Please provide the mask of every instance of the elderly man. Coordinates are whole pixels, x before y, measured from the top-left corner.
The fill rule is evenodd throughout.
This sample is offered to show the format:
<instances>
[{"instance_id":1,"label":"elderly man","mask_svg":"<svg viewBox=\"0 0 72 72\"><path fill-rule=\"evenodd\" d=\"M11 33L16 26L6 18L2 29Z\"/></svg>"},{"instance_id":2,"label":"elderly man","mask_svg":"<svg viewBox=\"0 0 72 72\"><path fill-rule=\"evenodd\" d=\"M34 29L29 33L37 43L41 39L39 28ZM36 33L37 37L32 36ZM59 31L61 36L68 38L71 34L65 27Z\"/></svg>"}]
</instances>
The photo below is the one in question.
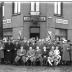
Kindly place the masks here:
<instances>
[{"instance_id":1,"label":"elderly man","mask_svg":"<svg viewBox=\"0 0 72 72\"><path fill-rule=\"evenodd\" d=\"M67 64L70 60L69 52L70 50L70 46L67 41L68 40L64 40L63 43L63 51L62 49L63 52L62 59L65 64Z\"/></svg>"},{"instance_id":2,"label":"elderly man","mask_svg":"<svg viewBox=\"0 0 72 72\"><path fill-rule=\"evenodd\" d=\"M30 46L28 52L27 50L27 55L26 59L27 63L29 61L31 61L31 66L35 61L35 50L31 47Z\"/></svg>"}]
</instances>

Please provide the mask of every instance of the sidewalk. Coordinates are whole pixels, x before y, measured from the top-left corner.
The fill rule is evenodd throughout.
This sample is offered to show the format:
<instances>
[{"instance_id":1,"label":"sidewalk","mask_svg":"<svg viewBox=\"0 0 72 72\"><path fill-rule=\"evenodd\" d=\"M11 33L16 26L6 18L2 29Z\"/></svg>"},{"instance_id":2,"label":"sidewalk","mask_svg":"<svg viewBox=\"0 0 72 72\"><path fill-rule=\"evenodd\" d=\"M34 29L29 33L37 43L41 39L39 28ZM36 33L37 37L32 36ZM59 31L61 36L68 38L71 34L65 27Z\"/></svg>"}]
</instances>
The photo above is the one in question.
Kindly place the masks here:
<instances>
[{"instance_id":1,"label":"sidewalk","mask_svg":"<svg viewBox=\"0 0 72 72\"><path fill-rule=\"evenodd\" d=\"M72 72L72 66L60 66L54 67L40 66L20 66L6 65L0 65L0 72Z\"/></svg>"}]
</instances>

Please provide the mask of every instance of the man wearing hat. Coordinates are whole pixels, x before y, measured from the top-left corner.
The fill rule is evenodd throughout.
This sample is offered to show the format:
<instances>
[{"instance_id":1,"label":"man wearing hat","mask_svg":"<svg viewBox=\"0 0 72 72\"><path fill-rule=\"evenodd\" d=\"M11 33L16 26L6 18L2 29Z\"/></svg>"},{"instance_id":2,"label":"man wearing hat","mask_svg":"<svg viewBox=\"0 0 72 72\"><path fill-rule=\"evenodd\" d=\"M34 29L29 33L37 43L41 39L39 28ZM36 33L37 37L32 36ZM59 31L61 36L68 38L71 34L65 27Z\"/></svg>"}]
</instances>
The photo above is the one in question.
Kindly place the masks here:
<instances>
[{"instance_id":1,"label":"man wearing hat","mask_svg":"<svg viewBox=\"0 0 72 72\"><path fill-rule=\"evenodd\" d=\"M66 64L70 61L69 52L70 46L67 41L68 40L64 40L63 43L63 51L62 49L63 52L62 59L64 63L65 64Z\"/></svg>"}]
</instances>

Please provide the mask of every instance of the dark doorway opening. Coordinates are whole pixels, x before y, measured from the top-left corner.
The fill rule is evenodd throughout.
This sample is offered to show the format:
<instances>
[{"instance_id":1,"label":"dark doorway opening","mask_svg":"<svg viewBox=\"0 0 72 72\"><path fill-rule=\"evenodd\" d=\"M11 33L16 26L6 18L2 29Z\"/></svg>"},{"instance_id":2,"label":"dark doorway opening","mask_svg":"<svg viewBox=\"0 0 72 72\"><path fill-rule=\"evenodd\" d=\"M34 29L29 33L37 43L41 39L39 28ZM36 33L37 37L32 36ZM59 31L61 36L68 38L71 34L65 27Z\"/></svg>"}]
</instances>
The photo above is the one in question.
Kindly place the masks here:
<instances>
[{"instance_id":1,"label":"dark doorway opening","mask_svg":"<svg viewBox=\"0 0 72 72\"><path fill-rule=\"evenodd\" d=\"M38 26L30 26L30 38L36 38L34 39L40 38L40 27Z\"/></svg>"},{"instance_id":2,"label":"dark doorway opening","mask_svg":"<svg viewBox=\"0 0 72 72\"><path fill-rule=\"evenodd\" d=\"M30 33L30 38L33 38L33 36L36 40L36 38L40 38L40 34L38 33Z\"/></svg>"}]
</instances>

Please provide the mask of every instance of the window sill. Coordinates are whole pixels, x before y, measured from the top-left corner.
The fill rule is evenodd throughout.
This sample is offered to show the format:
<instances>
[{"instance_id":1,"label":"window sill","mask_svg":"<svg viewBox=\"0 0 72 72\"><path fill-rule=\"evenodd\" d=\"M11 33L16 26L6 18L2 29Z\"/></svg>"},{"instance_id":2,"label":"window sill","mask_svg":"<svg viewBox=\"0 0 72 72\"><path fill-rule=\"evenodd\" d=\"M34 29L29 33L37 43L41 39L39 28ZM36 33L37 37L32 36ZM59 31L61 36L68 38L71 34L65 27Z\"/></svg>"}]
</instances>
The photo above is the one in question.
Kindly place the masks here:
<instances>
[{"instance_id":1,"label":"window sill","mask_svg":"<svg viewBox=\"0 0 72 72\"><path fill-rule=\"evenodd\" d=\"M57 17L62 17L63 19L63 15L55 14L53 15Z\"/></svg>"},{"instance_id":2,"label":"window sill","mask_svg":"<svg viewBox=\"0 0 72 72\"><path fill-rule=\"evenodd\" d=\"M17 16L22 14L20 13L15 13L17 14L12 14L12 16Z\"/></svg>"}]
</instances>

